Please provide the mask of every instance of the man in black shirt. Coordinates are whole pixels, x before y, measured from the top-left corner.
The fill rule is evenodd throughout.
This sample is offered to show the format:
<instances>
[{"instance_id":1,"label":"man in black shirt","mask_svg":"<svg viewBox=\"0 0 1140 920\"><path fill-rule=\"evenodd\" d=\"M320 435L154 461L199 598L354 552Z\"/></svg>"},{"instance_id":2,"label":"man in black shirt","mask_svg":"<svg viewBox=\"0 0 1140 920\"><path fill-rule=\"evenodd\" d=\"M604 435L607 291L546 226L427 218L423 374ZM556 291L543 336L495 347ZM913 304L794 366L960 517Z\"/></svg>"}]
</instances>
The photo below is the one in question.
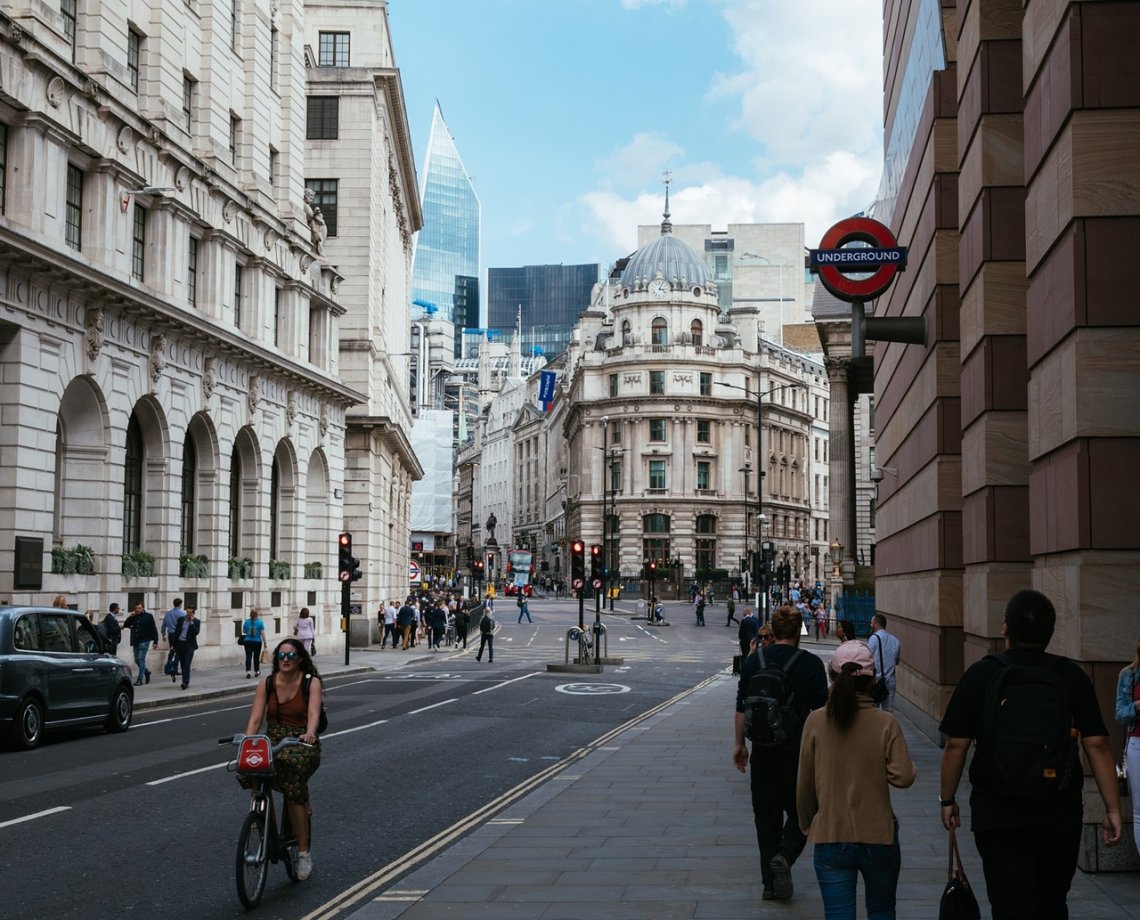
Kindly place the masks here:
<instances>
[{"instance_id":1,"label":"man in black shirt","mask_svg":"<svg viewBox=\"0 0 1140 920\"><path fill-rule=\"evenodd\" d=\"M969 667L950 699L940 730L947 738L942 759L940 798L942 824L948 829L960 826L959 809L955 797L972 740L977 745L970 769L972 829L982 862L993 920L1063 920L1068 917L1066 898L1075 871L1082 829L1082 774L1075 744L1069 756L1074 779L1050 797L1022 795L1015 778L994 775L997 733L987 731L996 697L990 694L991 683L1008 665L1041 669L1054 675L1064 689L1072 724L1091 767L1106 810L1101 832L1105 846L1115 846L1121 838L1120 798L1106 730L1091 681L1076 663L1044 653L1054 631L1056 615L1051 601L1039 592L1027 590L1015 594L1005 609L1006 660L990 655Z\"/></svg>"},{"instance_id":2,"label":"man in black shirt","mask_svg":"<svg viewBox=\"0 0 1140 920\"><path fill-rule=\"evenodd\" d=\"M791 867L806 846L806 838L799 827L796 805L796 792L801 729L808 712L825 705L827 698L827 678L822 660L810 652L803 651L787 673L800 722L794 736L782 747L753 746L750 759L745 737L745 700L752 677L760 670L759 657L753 650L743 659L736 701L734 764L741 773L751 762L750 787L760 857L764 900L789 900L792 896ZM772 615L770 623L776 642L764 649L765 665L785 667L798 650L802 619L795 607L781 606Z\"/></svg>"}]
</instances>

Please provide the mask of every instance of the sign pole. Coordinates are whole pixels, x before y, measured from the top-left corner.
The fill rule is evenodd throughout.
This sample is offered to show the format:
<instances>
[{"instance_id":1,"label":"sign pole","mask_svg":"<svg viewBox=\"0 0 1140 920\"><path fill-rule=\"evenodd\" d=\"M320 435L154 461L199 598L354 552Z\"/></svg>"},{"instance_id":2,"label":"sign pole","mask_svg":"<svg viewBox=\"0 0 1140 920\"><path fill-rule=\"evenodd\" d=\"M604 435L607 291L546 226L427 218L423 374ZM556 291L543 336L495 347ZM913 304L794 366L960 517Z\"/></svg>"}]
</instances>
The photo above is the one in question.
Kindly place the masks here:
<instances>
[{"instance_id":1,"label":"sign pole","mask_svg":"<svg viewBox=\"0 0 1140 920\"><path fill-rule=\"evenodd\" d=\"M344 664L349 666L350 650L350 625L349 621L350 611L350 584L348 580L343 580L341 590L341 608L342 622L344 633Z\"/></svg>"}]
</instances>

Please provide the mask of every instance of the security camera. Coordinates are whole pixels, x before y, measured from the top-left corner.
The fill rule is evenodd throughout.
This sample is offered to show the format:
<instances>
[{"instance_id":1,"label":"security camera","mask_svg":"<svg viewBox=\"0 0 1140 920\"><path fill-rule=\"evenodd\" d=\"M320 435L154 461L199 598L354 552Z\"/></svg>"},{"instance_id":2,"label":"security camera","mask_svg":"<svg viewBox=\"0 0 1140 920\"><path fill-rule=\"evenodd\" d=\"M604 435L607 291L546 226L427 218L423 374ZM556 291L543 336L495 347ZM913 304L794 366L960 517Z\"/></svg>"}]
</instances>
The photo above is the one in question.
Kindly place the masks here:
<instances>
[{"instance_id":1,"label":"security camera","mask_svg":"<svg viewBox=\"0 0 1140 920\"><path fill-rule=\"evenodd\" d=\"M883 481L884 475L883 471L877 467L872 467L870 474L870 479L876 483Z\"/></svg>"}]
</instances>

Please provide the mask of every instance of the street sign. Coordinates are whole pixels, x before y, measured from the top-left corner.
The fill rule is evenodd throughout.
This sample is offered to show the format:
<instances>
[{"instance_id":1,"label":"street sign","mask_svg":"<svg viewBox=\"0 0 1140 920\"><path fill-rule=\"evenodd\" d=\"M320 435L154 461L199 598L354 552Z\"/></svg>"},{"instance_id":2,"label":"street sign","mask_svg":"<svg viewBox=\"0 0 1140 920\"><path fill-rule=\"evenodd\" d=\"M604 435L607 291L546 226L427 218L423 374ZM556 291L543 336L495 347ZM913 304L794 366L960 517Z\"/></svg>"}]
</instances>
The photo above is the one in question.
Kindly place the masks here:
<instances>
[{"instance_id":1,"label":"street sign","mask_svg":"<svg viewBox=\"0 0 1140 920\"><path fill-rule=\"evenodd\" d=\"M420 566L414 559L410 561L409 569L410 581L415 582L420 580L421 573Z\"/></svg>"},{"instance_id":2,"label":"street sign","mask_svg":"<svg viewBox=\"0 0 1140 920\"><path fill-rule=\"evenodd\" d=\"M825 233L818 249L809 250L809 269L817 274L824 287L838 299L848 302L863 302L879 296L887 289L898 271L906 269L907 249L899 246L890 229L878 221L865 217L851 217L836 223ZM843 248L852 243L863 243L863 247ZM864 277L851 277L854 273Z\"/></svg>"},{"instance_id":3,"label":"street sign","mask_svg":"<svg viewBox=\"0 0 1140 920\"><path fill-rule=\"evenodd\" d=\"M592 587L595 589L600 589L602 586L602 581L599 577L592 580Z\"/></svg>"},{"instance_id":4,"label":"street sign","mask_svg":"<svg viewBox=\"0 0 1140 920\"><path fill-rule=\"evenodd\" d=\"M584 579L580 578L574 578L572 582L572 587L576 590L580 590L584 585Z\"/></svg>"}]
</instances>

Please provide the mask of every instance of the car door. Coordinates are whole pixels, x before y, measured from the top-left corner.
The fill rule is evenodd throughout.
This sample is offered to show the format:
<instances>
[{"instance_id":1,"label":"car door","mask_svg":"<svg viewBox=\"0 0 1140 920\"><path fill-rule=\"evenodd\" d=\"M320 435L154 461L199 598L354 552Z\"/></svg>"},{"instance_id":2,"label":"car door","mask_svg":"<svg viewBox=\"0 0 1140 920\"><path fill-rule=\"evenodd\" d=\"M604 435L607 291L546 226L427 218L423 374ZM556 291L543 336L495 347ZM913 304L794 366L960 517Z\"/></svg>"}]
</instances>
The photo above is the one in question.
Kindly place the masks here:
<instances>
[{"instance_id":1,"label":"car door","mask_svg":"<svg viewBox=\"0 0 1140 920\"><path fill-rule=\"evenodd\" d=\"M40 642L42 654L47 666L47 697L48 719L53 722L63 722L90 717L95 712L87 689L94 680L96 672L89 655L80 651L75 634L76 617L70 614L40 612Z\"/></svg>"}]
</instances>

